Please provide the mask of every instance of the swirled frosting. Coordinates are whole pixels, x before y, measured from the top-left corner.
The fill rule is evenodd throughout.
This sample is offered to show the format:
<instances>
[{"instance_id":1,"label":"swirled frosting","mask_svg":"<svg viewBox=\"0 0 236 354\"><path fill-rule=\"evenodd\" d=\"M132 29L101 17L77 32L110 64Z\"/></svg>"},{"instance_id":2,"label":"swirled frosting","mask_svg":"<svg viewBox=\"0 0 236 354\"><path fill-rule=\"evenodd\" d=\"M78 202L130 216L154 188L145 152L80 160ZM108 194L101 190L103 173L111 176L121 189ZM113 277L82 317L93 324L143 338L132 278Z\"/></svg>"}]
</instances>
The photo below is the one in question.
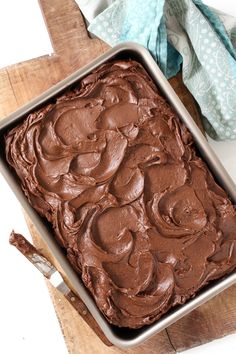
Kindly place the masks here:
<instances>
[{"instance_id":1,"label":"swirled frosting","mask_svg":"<svg viewBox=\"0 0 236 354\"><path fill-rule=\"evenodd\" d=\"M134 61L113 61L101 66L81 81L78 86L30 115L6 136L6 153L9 164L13 166L21 181L22 187L32 206L53 225L57 239L66 251L69 260L93 296L99 308L108 321L118 326L136 328L152 323L174 306L184 302L210 281L232 271L236 265L236 214L235 209L225 192L216 182L194 147L191 135L153 83L141 65Z\"/></svg>"}]
</instances>

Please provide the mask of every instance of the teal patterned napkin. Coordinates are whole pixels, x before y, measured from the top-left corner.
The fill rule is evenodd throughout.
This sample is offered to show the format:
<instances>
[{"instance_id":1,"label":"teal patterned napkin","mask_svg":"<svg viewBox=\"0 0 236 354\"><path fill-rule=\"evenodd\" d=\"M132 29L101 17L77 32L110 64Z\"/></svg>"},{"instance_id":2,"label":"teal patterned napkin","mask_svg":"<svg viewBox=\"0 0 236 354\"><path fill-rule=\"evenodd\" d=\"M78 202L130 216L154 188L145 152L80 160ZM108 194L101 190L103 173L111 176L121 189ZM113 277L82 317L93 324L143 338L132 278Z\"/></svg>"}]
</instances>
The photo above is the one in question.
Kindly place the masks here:
<instances>
[{"instance_id":1,"label":"teal patterned napkin","mask_svg":"<svg viewBox=\"0 0 236 354\"><path fill-rule=\"evenodd\" d=\"M88 27L89 31L99 37L112 46L125 41L133 41L141 44L148 48L167 78L174 76L179 70L182 63L183 81L197 101L205 118L204 122L207 133L213 138L219 140L236 140L236 54L235 50L236 40L236 18L217 13L198 0L118 0L111 1L111 5L94 18Z\"/></svg>"}]
</instances>

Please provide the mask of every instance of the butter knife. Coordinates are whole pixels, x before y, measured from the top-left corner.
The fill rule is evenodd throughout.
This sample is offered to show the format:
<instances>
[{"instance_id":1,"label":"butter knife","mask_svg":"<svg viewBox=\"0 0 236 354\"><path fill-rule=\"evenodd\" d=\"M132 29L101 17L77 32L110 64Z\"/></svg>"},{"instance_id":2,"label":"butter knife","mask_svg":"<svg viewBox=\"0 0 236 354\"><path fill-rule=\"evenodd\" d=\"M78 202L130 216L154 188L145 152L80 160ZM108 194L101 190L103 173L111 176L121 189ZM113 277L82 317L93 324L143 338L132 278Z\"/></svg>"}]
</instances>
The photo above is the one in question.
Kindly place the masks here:
<instances>
[{"instance_id":1,"label":"butter knife","mask_svg":"<svg viewBox=\"0 0 236 354\"><path fill-rule=\"evenodd\" d=\"M105 336L104 334L93 317L90 313L85 305L82 301L77 294L76 294L68 287L60 273L52 263L39 251L22 235L12 231L9 240L10 244L15 246L49 281L51 285L63 294L70 303L79 313L86 322L106 345L110 346L112 345Z\"/></svg>"}]
</instances>

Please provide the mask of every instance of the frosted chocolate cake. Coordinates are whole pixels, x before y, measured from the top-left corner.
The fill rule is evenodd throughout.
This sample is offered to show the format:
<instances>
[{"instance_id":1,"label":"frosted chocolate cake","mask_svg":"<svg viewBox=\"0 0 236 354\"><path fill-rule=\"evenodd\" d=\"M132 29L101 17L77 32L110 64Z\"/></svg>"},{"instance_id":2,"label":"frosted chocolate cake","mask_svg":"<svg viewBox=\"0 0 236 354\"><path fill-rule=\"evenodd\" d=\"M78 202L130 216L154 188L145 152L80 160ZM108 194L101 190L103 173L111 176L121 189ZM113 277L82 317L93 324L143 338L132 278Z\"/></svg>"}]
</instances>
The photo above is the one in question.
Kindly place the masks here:
<instances>
[{"instance_id":1,"label":"frosted chocolate cake","mask_svg":"<svg viewBox=\"0 0 236 354\"><path fill-rule=\"evenodd\" d=\"M20 179L23 190L32 206L52 224L56 239L66 251L69 261L78 273L96 301L97 305L109 322L117 326L135 328L152 323L177 304L183 304L201 288L210 282L232 271L236 266L236 211L224 190L218 185L193 145L192 136L163 97L141 65L134 61L113 61L101 66L81 81L76 88L59 97L53 102L32 113L6 136L6 153L8 162L15 170Z\"/></svg>"}]
</instances>

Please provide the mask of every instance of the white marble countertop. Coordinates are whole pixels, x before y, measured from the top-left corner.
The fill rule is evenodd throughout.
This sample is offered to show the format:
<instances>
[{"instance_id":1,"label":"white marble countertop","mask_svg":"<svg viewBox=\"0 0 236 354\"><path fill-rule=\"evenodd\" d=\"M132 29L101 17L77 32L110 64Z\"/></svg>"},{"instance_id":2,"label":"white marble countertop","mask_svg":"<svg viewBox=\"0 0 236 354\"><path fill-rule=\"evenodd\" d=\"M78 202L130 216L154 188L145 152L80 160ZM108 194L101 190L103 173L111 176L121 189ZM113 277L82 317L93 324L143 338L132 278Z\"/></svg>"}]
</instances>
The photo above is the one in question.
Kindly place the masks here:
<instances>
[{"instance_id":1,"label":"white marble countertop","mask_svg":"<svg viewBox=\"0 0 236 354\"><path fill-rule=\"evenodd\" d=\"M0 174L0 197L1 232L0 243L1 254L0 261L1 277L0 310L0 353L7 354L47 354L51 353L66 354L67 351L52 304L43 279L39 273L12 247L8 243L8 238L12 229L29 236L20 205ZM38 5L37 0L9 0L0 2L0 42L1 46L0 67L52 52L51 46ZM210 142L225 167L236 183L236 142ZM183 353L201 354L208 353L220 354L224 352L230 354L236 354L236 334L235 334L199 347L189 350ZM235 0L205 0L206 3L227 13L236 16ZM37 30L28 31L29 25ZM17 37L12 35L12 31L17 32ZM18 10L13 13L10 9L14 8ZM20 46L23 50L16 50ZM37 41L34 40L37 34ZM36 42L37 46L32 45Z\"/></svg>"}]
</instances>

